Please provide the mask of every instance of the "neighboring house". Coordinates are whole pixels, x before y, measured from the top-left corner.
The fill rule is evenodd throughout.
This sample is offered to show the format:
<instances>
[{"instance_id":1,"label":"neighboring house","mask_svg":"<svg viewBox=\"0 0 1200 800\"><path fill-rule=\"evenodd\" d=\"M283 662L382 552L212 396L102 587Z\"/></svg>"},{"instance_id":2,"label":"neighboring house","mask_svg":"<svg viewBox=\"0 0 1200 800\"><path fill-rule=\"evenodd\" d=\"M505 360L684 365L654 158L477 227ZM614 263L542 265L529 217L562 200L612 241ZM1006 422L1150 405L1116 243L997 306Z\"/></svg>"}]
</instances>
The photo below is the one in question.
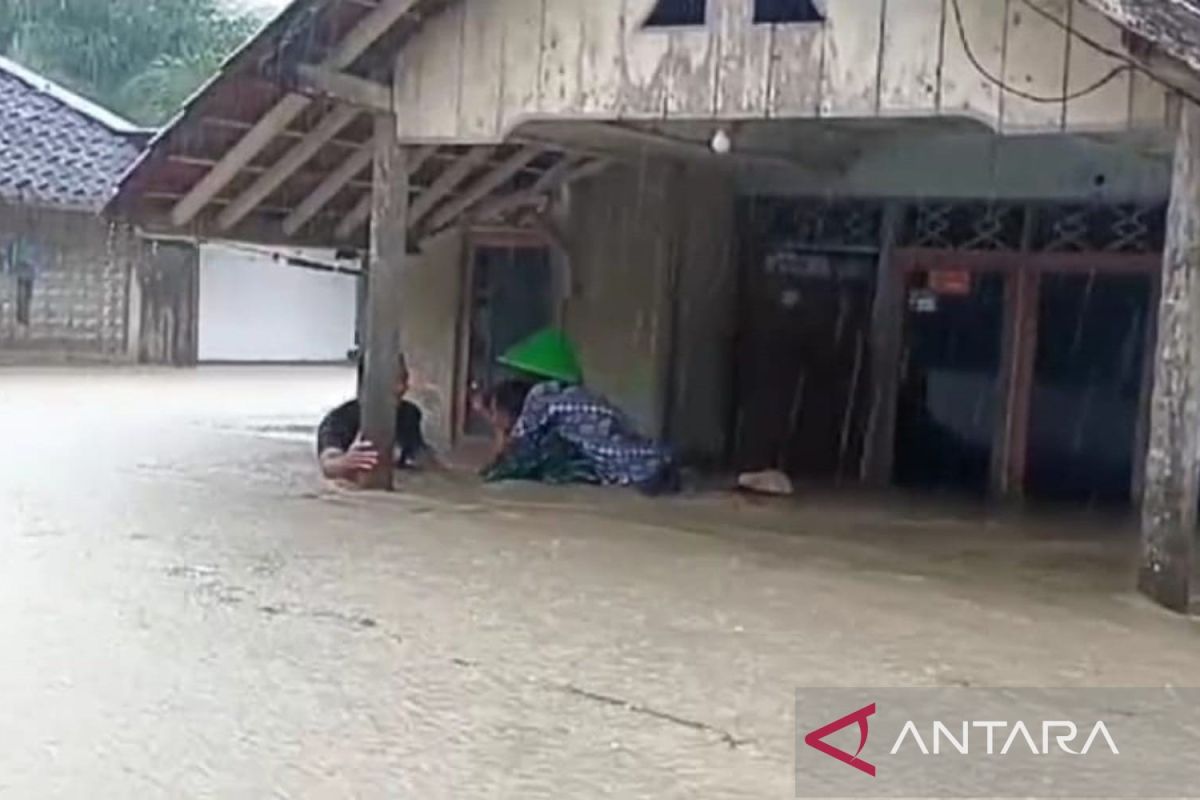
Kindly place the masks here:
<instances>
[{"instance_id":1,"label":"neighboring house","mask_svg":"<svg viewBox=\"0 0 1200 800\"><path fill-rule=\"evenodd\" d=\"M1175 298L1200 277L1189 235L1200 166L1176 175L1178 224L1168 226L1172 154L1200 159L1200 11L1168 0L480 0L297 0L226 65L130 171L112 208L160 232L372 251L366 341L393 348L397 332L413 365L436 388L426 410L451 440L477 430L464 399L472 383L489 379L496 351L539 324L558 323L579 343L589 381L692 458L746 468L777 467L810 479L1094 503L1166 498L1195 516L1195 480L1171 493L1170 477L1196 467L1194 453L1168 459L1163 448L1189 448L1200 425L1183 377L1200 337L1186 338L1190 302L1158 302L1164 281ZM1163 359L1155 359L1158 329L1170 331ZM1147 512L1148 530L1173 516Z\"/></svg>"},{"instance_id":2,"label":"neighboring house","mask_svg":"<svg viewBox=\"0 0 1200 800\"><path fill-rule=\"evenodd\" d=\"M137 292L133 268L141 256L129 227L109 225L98 214L117 181L139 152L147 134L128 122L10 61L0 59L0 362L84 360L128 361L137 359L140 308L132 298Z\"/></svg>"},{"instance_id":3,"label":"neighboring house","mask_svg":"<svg viewBox=\"0 0 1200 800\"><path fill-rule=\"evenodd\" d=\"M132 165L151 134L13 62L0 59L0 363L138 363L188 365L202 361L343 361L354 344L358 277L334 260L332 251L292 254L217 243L197 244L173 237L148 239L127 223L111 221L99 215L124 172ZM290 311L303 308L303 319Z\"/></svg>"}]
</instances>

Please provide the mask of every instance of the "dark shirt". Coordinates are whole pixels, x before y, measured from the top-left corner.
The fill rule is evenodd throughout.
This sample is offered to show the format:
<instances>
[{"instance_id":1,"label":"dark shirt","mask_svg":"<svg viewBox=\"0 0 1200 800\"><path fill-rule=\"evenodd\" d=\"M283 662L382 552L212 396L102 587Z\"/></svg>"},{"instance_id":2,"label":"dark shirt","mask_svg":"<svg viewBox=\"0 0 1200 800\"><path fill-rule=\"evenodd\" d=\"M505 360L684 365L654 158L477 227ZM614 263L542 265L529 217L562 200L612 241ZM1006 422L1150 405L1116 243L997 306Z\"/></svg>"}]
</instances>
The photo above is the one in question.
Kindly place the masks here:
<instances>
[{"instance_id":1,"label":"dark shirt","mask_svg":"<svg viewBox=\"0 0 1200 800\"><path fill-rule=\"evenodd\" d=\"M361 408L358 400L351 400L330 412L323 420L318 429L317 443L318 455L331 448L346 452L358 438L361 427ZM422 413L419 408L410 402L404 401L398 405L396 415L396 429L397 463L403 467L428 448L422 433Z\"/></svg>"}]
</instances>

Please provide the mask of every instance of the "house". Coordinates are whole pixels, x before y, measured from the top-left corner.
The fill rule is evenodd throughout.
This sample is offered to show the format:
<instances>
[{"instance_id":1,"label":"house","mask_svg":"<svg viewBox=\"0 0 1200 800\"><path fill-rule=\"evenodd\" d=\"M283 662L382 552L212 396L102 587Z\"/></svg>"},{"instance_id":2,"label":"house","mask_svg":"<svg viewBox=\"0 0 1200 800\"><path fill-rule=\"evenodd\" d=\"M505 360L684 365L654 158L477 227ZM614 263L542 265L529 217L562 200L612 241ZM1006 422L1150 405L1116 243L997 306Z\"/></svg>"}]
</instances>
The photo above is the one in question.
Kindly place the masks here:
<instances>
[{"instance_id":1,"label":"house","mask_svg":"<svg viewBox=\"0 0 1200 800\"><path fill-rule=\"evenodd\" d=\"M11 61L0 59L0 363L132 363L190 365L199 362L343 361L355 342L359 263L348 264L332 251L264 249L232 242L195 242L175 237L149 237L132 224L106 221L99 213L125 171L133 164L151 133Z\"/></svg>"},{"instance_id":2,"label":"house","mask_svg":"<svg viewBox=\"0 0 1200 800\"><path fill-rule=\"evenodd\" d=\"M1143 513L1143 590L1175 609L1188 604L1200 455L1197 259L1194 238L1200 227L1200 12L1167 0L358 0L296 0L200 92L125 178L112 209L156 231L369 251L364 402L372 441L390 441L386 391L397 347L434 388L425 405L447 439L477 431L464 398L472 384L489 380L495 352L534 327L557 323L579 343L588 380L693 459L741 467L778 467L816 481L973 492L997 498L1140 505Z\"/></svg>"},{"instance_id":3,"label":"house","mask_svg":"<svg viewBox=\"0 0 1200 800\"><path fill-rule=\"evenodd\" d=\"M137 155L147 135L132 124L8 60L0 59L0 362L38 362L72 360L119 362L138 360L141 306L134 267L140 259L139 248L129 226L111 226L97 215L121 175Z\"/></svg>"}]
</instances>

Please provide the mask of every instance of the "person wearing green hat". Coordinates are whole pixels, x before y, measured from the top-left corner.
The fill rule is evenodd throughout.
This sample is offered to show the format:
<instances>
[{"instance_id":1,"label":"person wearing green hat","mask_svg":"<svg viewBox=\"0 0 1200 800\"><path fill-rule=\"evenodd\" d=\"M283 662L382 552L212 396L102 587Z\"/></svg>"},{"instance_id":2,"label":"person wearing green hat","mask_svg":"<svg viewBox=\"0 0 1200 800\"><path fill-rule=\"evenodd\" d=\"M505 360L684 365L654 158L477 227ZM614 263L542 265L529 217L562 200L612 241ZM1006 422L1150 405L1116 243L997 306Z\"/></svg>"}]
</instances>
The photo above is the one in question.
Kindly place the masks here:
<instances>
[{"instance_id":1,"label":"person wearing green hat","mask_svg":"<svg viewBox=\"0 0 1200 800\"><path fill-rule=\"evenodd\" d=\"M511 347L497 360L500 364L541 380L550 380L570 384L581 384L584 379L576 349L564 333L555 329L545 329Z\"/></svg>"},{"instance_id":2,"label":"person wearing green hat","mask_svg":"<svg viewBox=\"0 0 1200 800\"><path fill-rule=\"evenodd\" d=\"M583 374L575 348L562 332L548 328L507 350L498 362L519 373L521 377L492 389L489 414L499 435L496 457L484 471L485 479L498 480L526 478L558 481L564 461L580 480L614 486L633 486L653 495L679 490L678 470L670 450L640 434L626 415L609 401L583 387Z\"/></svg>"}]
</instances>

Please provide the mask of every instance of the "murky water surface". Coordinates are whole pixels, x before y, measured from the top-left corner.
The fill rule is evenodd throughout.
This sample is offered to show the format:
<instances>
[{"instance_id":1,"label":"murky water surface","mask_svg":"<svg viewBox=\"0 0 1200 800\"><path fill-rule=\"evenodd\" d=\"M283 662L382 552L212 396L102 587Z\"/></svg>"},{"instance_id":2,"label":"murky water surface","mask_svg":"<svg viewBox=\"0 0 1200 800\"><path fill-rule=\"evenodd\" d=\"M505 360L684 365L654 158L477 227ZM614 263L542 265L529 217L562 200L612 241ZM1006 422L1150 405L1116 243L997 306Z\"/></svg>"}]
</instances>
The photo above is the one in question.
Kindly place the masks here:
<instances>
[{"instance_id":1,"label":"murky water surface","mask_svg":"<svg viewBox=\"0 0 1200 800\"><path fill-rule=\"evenodd\" d=\"M1200 647L1193 624L1147 607L1129 593L1129 533L1106 523L989 521L969 510L810 496L788 507L707 495L655 502L620 494L477 486L471 478L420 477L394 498L333 491L315 478L306 431L353 383L347 370L229 369L187 372L4 371L0 377L0 643L0 795L5 797L758 798L793 796L793 692L798 685L1159 685L1193 683Z\"/></svg>"}]
</instances>

